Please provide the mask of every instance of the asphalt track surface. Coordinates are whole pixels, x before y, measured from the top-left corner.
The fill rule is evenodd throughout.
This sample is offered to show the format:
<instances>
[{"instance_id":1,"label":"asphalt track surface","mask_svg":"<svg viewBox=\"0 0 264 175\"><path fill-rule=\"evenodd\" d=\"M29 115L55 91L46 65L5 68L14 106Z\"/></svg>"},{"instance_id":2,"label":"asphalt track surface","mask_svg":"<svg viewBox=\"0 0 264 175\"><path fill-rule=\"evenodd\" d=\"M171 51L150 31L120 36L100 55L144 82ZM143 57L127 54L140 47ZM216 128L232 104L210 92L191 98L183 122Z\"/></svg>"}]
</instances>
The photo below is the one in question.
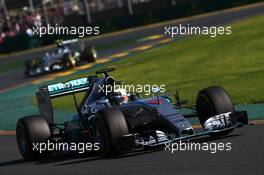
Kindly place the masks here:
<instances>
[{"instance_id":1,"label":"asphalt track surface","mask_svg":"<svg viewBox=\"0 0 264 175\"><path fill-rule=\"evenodd\" d=\"M235 10L227 10L218 12L208 15L201 15L197 17L189 17L185 19L174 20L164 23L153 25L146 27L141 27L135 30L129 30L125 32L121 32L114 34L107 35L89 40L85 41L89 44L97 45L101 45L114 44L115 42L126 41L131 39L149 37L147 36L161 35L165 33L164 26L179 26L179 24L185 25L190 24L190 26L208 26L223 25L231 23L254 16L260 14L264 14L264 3L260 3L257 5L251 5L240 8L235 8ZM16 86L33 80L31 78L25 77L22 69L13 71L6 73L0 74L0 78L2 83L0 85L0 90L8 89L10 87ZM0 60L0 64L2 63L16 61L23 61L35 58L41 57L45 52L50 51L55 48L45 48L23 54L19 54L11 56L2 57ZM111 49L107 49L103 50L98 53L99 57L105 57L129 50L135 48L145 45L149 44L153 44L156 40L142 43L136 43L129 45L120 46L117 48ZM175 36L175 38L179 38L179 36Z\"/></svg>"},{"instance_id":2,"label":"asphalt track surface","mask_svg":"<svg viewBox=\"0 0 264 175\"><path fill-rule=\"evenodd\" d=\"M207 143L231 143L232 151L218 151L217 153L213 154L208 151L177 151L173 154L167 150L153 151L133 153L122 157L106 158L89 156L76 157L64 155L58 155L52 159L32 162L27 162L22 159L18 152L15 141L15 136L0 136L0 175L31 174L44 175L61 174L65 175L70 174L92 174L109 174L122 175L149 174L153 175L158 174L186 174L190 175L194 174L211 175L235 174L242 175L264 175L264 169L263 165L264 157L264 125L255 125L250 127L239 128L227 137L211 140Z\"/></svg>"}]
</instances>

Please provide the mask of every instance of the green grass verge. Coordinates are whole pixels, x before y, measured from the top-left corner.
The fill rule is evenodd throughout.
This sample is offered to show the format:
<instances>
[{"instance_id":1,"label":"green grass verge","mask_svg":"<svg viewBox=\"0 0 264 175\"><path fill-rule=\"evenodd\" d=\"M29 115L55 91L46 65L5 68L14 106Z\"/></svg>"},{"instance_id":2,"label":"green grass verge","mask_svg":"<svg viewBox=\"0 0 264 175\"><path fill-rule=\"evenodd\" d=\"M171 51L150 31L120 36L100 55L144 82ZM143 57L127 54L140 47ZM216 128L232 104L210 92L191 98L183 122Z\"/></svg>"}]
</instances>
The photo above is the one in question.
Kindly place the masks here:
<instances>
[{"instance_id":1,"label":"green grass verge","mask_svg":"<svg viewBox=\"0 0 264 175\"><path fill-rule=\"evenodd\" d=\"M190 99L194 103L197 92L204 87L215 85L220 85L227 89L236 104L253 103L264 103L264 16L258 16L232 25L232 34L228 36L219 36L215 38L211 38L208 36L197 36L187 37L182 40L163 46L145 52L107 65L117 67L117 71L113 72L112 75L119 79L124 80L126 84L165 84L168 92L175 92L176 88L184 98ZM63 108L69 108L68 100L72 101L72 97L68 97L64 100L57 101L55 107L62 105ZM76 77L84 76L84 74Z\"/></svg>"}]
</instances>

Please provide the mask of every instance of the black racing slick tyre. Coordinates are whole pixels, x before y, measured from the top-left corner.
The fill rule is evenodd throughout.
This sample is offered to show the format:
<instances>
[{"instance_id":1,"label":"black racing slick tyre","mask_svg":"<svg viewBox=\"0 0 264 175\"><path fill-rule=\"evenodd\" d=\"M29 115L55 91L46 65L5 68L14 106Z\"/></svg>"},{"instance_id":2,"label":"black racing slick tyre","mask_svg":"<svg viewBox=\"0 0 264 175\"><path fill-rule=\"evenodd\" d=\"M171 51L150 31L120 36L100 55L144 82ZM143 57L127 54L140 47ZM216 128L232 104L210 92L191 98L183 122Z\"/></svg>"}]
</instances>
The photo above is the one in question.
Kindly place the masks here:
<instances>
[{"instance_id":1,"label":"black racing slick tyre","mask_svg":"<svg viewBox=\"0 0 264 175\"><path fill-rule=\"evenodd\" d=\"M223 113L232 112L234 111L234 106L231 99L229 95L224 88L223 88L219 86L213 86L204 89L200 91L199 92L197 96L196 103L196 110L197 110L200 122L203 127L206 120L213 116L218 115Z\"/></svg>"},{"instance_id":2,"label":"black racing slick tyre","mask_svg":"<svg viewBox=\"0 0 264 175\"><path fill-rule=\"evenodd\" d=\"M41 153L40 152L35 146L41 143L46 143L47 139L50 137L51 133L50 128L45 118L35 115L37 116L30 116L19 119L17 123L16 130L16 138L19 151L23 158L27 160L38 160L42 159L47 158L48 154L46 150Z\"/></svg>"},{"instance_id":3,"label":"black racing slick tyre","mask_svg":"<svg viewBox=\"0 0 264 175\"><path fill-rule=\"evenodd\" d=\"M25 75L30 77L33 76L32 71L35 71L39 66L39 65L36 59L34 59L32 60L26 61L25 64L25 69L24 73Z\"/></svg>"},{"instance_id":4,"label":"black racing slick tyre","mask_svg":"<svg viewBox=\"0 0 264 175\"><path fill-rule=\"evenodd\" d=\"M29 76L30 72L29 74L31 67L31 61L26 61L25 64L25 71L24 72L26 76Z\"/></svg>"},{"instance_id":5,"label":"black racing slick tyre","mask_svg":"<svg viewBox=\"0 0 264 175\"><path fill-rule=\"evenodd\" d=\"M83 58L86 62L90 63L92 62L96 62L97 56L97 52L94 46L88 46L90 47L86 47L83 52Z\"/></svg>"},{"instance_id":6,"label":"black racing slick tyre","mask_svg":"<svg viewBox=\"0 0 264 175\"><path fill-rule=\"evenodd\" d=\"M102 156L109 157L107 156L121 155L126 153L130 150L125 149L129 147L124 148L121 137L129 134L127 123L123 114L119 109L115 108L106 108L102 110L101 110L96 114L94 124L94 141L99 144L99 151Z\"/></svg>"},{"instance_id":7,"label":"black racing slick tyre","mask_svg":"<svg viewBox=\"0 0 264 175\"><path fill-rule=\"evenodd\" d=\"M73 58L71 54L72 53L65 53L63 56L63 62L66 67L70 69L73 69L75 67L75 63Z\"/></svg>"}]
</instances>

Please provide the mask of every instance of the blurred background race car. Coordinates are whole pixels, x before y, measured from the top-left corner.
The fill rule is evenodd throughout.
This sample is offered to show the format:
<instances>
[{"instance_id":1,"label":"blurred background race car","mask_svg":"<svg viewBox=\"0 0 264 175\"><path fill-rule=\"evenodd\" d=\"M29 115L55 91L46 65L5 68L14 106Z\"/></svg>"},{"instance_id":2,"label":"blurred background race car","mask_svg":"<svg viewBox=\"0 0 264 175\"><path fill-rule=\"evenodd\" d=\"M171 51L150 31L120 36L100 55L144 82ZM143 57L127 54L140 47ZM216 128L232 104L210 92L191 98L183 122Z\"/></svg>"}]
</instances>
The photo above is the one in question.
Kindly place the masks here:
<instances>
[{"instance_id":1,"label":"blurred background race car","mask_svg":"<svg viewBox=\"0 0 264 175\"><path fill-rule=\"evenodd\" d=\"M57 45L57 48L52 52L48 52L42 57L43 58L26 61L25 66L25 75L30 76L34 76L63 70L70 69L74 68L76 66L81 65L85 63L95 62L97 57L97 53L95 47L91 45L87 46L80 40L76 39L71 39L73 40L60 40L56 41Z\"/></svg>"}]
</instances>

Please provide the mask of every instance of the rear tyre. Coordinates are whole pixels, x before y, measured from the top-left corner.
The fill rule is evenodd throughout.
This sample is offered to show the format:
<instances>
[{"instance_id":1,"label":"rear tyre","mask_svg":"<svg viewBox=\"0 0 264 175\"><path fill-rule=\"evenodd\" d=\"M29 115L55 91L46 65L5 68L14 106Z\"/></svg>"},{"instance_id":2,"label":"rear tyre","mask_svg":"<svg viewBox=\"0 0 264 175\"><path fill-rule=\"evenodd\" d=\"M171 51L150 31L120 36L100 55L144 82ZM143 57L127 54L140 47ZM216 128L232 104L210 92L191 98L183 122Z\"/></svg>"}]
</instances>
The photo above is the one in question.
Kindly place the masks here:
<instances>
[{"instance_id":1,"label":"rear tyre","mask_svg":"<svg viewBox=\"0 0 264 175\"><path fill-rule=\"evenodd\" d=\"M223 113L232 112L234 111L234 106L231 99L229 95L225 90L225 89L219 86L214 86L203 89L199 92L197 96L196 103L196 107L199 117L200 122L203 127L206 120L213 116L218 115Z\"/></svg>"},{"instance_id":2,"label":"rear tyre","mask_svg":"<svg viewBox=\"0 0 264 175\"><path fill-rule=\"evenodd\" d=\"M33 146L40 143L46 143L47 139L50 137L51 133L49 126L45 118L38 116L27 116L29 117L25 117L18 120L16 128L16 138L19 151L23 158L27 160L41 160L39 159L47 158L48 154L47 151L45 151L41 153Z\"/></svg>"},{"instance_id":3,"label":"rear tyre","mask_svg":"<svg viewBox=\"0 0 264 175\"><path fill-rule=\"evenodd\" d=\"M100 154L106 157L114 155L121 155L126 153L130 151L121 146L125 144L123 143L122 143L120 138L125 135L129 135L128 127L125 118L123 114L119 109L113 108L105 108L97 113L95 118L94 125L94 141L99 144L99 150Z\"/></svg>"},{"instance_id":4,"label":"rear tyre","mask_svg":"<svg viewBox=\"0 0 264 175\"><path fill-rule=\"evenodd\" d=\"M25 72L24 70L25 75L30 77L33 76L32 71L37 69L38 67L38 65L37 60L33 59L33 60L26 61L25 64Z\"/></svg>"},{"instance_id":5,"label":"rear tyre","mask_svg":"<svg viewBox=\"0 0 264 175\"><path fill-rule=\"evenodd\" d=\"M26 61L25 64L25 71L24 72L26 76L30 76L29 73L31 66L31 61Z\"/></svg>"}]
</instances>

